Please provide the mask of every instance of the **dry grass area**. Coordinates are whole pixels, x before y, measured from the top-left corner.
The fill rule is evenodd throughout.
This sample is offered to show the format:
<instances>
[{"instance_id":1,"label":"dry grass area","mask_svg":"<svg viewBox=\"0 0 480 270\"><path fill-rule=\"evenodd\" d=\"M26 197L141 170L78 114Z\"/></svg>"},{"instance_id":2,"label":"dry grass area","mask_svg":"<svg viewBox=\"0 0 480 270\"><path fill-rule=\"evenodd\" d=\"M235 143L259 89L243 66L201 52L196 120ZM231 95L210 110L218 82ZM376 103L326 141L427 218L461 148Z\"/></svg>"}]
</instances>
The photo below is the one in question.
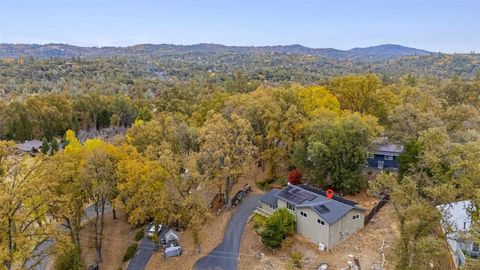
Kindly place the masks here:
<instances>
[{"instance_id":1,"label":"dry grass area","mask_svg":"<svg viewBox=\"0 0 480 270\"><path fill-rule=\"evenodd\" d=\"M127 248L130 244L134 243L133 238L134 233L131 229L130 225L126 222L124 214L122 210L117 210L117 219L113 220L112 212L105 215L105 222L102 252L103 260L100 265L100 269L105 270L116 270L120 267L125 268L122 259ZM81 243L83 251L82 253L84 261L87 267L95 262L95 238L93 220L89 220L91 221L85 225L81 233Z\"/></svg>"},{"instance_id":2,"label":"dry grass area","mask_svg":"<svg viewBox=\"0 0 480 270\"><path fill-rule=\"evenodd\" d=\"M252 224L248 224L241 246L239 270L256 270L287 269L291 268L290 263L290 253L294 251L299 251L304 255L303 260L303 269L317 269L321 263L328 263L331 269L339 269L347 267L347 263L348 255L354 255L359 259L362 269L372 269L373 266L381 262L381 256L379 250L384 240L385 242L384 248L386 261L385 269L394 269L394 264L392 260L394 243L399 236L399 225L396 219L393 207L391 203L387 203L379 212L372 222L342 243L330 251L320 251L315 244L298 235L286 241L283 246L278 252L274 252L266 248L261 242L260 238L255 233L253 229ZM365 202L358 197L363 195L357 195L353 199L363 204L370 204L370 198Z\"/></svg>"},{"instance_id":3,"label":"dry grass area","mask_svg":"<svg viewBox=\"0 0 480 270\"><path fill-rule=\"evenodd\" d=\"M392 203L387 203L374 218L374 220L346 241L338 246L325 256L325 261L331 265L335 270L346 266L345 262L349 253L356 256L359 260L363 269L372 269L373 266L381 263L381 258L379 249L382 245L383 241L385 241L384 249L386 262L385 269L394 269L394 245L396 241L400 236L399 227L399 222L396 217Z\"/></svg>"},{"instance_id":4,"label":"dry grass area","mask_svg":"<svg viewBox=\"0 0 480 270\"><path fill-rule=\"evenodd\" d=\"M379 202L378 198L371 196L367 195L367 191L365 190L353 195L346 195L342 196L342 197L355 202L358 203L358 206L368 210L369 211Z\"/></svg>"},{"instance_id":5,"label":"dry grass area","mask_svg":"<svg viewBox=\"0 0 480 270\"><path fill-rule=\"evenodd\" d=\"M254 230L251 222L248 223L245 231L243 237L241 245L239 260L239 270L263 270L280 269L284 269L287 264L287 260L285 256L287 252L287 246L278 252L274 252L264 246L261 241L260 237L257 236Z\"/></svg>"},{"instance_id":6,"label":"dry grass area","mask_svg":"<svg viewBox=\"0 0 480 270\"><path fill-rule=\"evenodd\" d=\"M233 190L235 191L243 186L247 183L251 185L253 191L264 193L257 187L256 182L260 182L268 178L269 178L269 174L266 168L264 172L260 167L259 167L255 164L253 164L250 169L247 177L242 177L237 184L237 189L235 189L235 185ZM288 170L282 166L282 167L278 168L277 176L281 176L286 177L287 173L288 175ZM268 167L267 164L266 167Z\"/></svg>"}]
</instances>

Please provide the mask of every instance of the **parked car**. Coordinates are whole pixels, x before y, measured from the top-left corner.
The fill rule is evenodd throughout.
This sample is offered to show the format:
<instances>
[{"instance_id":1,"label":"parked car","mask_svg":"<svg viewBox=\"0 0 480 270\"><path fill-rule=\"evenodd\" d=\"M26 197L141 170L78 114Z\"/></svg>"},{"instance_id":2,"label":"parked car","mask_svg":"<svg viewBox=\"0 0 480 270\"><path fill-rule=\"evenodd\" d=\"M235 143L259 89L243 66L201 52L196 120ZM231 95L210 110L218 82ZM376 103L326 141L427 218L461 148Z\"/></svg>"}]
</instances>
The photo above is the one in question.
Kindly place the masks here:
<instances>
[{"instance_id":1,"label":"parked car","mask_svg":"<svg viewBox=\"0 0 480 270\"><path fill-rule=\"evenodd\" d=\"M155 233L155 225L151 223L148 227L147 234L148 237L153 237ZM157 233L159 236L162 228L162 226L160 223L157 227Z\"/></svg>"},{"instance_id":2,"label":"parked car","mask_svg":"<svg viewBox=\"0 0 480 270\"><path fill-rule=\"evenodd\" d=\"M247 184L240 190L239 190L233 198L232 201L232 205L234 206L239 204L247 195L251 190L251 186L248 184Z\"/></svg>"},{"instance_id":3,"label":"parked car","mask_svg":"<svg viewBox=\"0 0 480 270\"><path fill-rule=\"evenodd\" d=\"M166 248L165 247L164 258L175 257L173 256L178 256L182 255L182 248L179 246L170 246Z\"/></svg>"}]
</instances>

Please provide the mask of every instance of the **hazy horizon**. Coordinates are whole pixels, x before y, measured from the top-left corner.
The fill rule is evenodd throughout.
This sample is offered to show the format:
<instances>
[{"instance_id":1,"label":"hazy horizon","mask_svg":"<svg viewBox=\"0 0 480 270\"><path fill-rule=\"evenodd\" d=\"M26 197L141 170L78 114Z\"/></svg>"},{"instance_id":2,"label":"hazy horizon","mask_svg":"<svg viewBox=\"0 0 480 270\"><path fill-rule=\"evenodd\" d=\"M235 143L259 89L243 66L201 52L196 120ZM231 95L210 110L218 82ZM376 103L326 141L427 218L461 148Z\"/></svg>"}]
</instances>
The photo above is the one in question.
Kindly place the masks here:
<instances>
[{"instance_id":1,"label":"hazy horizon","mask_svg":"<svg viewBox=\"0 0 480 270\"><path fill-rule=\"evenodd\" d=\"M354 47L345 49L341 49L332 47L313 47L307 46L300 44L282 44L260 45L229 45L217 43L207 42L187 44L161 43L139 43L127 45L119 45L99 46L91 45L93 46L82 45L67 43L58 43L54 42L44 43L18 43L4 42L0 42L0 44L26 45L38 45L42 46L55 45L65 45L78 47L89 48L107 48L111 47L118 48L125 48L134 46L145 45L152 45L157 46L157 45L180 46L185 46L208 45L214 45L230 47L246 47L244 48L253 47L278 47L299 46L311 49L334 49L339 50L346 51L359 48L366 48L391 45L398 46L415 49L424 50L423 48L418 48L406 46L399 44L388 43L382 44L373 44L369 46L361 47Z\"/></svg>"},{"instance_id":2,"label":"hazy horizon","mask_svg":"<svg viewBox=\"0 0 480 270\"><path fill-rule=\"evenodd\" d=\"M58 43L89 47L123 47L141 44L162 44L191 45L203 43L231 46L284 46L297 44L311 48L332 48L344 50L389 44L393 44L435 52L452 53L480 52L480 0L454 0L358 1L349 0L331 1L288 1L274 0L256 1L252 0L232 1L204 0L163 1L93 0L0 0L0 43L43 44Z\"/></svg>"}]
</instances>

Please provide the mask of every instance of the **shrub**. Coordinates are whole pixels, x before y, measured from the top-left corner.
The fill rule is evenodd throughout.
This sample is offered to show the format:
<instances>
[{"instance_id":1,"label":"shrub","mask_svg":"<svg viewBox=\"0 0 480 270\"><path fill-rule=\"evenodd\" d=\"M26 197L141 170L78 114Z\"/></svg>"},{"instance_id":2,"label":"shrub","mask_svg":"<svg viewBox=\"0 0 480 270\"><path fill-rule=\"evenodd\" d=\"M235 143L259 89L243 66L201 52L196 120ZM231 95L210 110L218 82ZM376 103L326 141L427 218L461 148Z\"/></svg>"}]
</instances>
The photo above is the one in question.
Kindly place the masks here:
<instances>
[{"instance_id":1,"label":"shrub","mask_svg":"<svg viewBox=\"0 0 480 270\"><path fill-rule=\"evenodd\" d=\"M81 252L79 248L73 247L72 248L68 248L57 256L54 265L55 270L79 270L84 269L84 268L81 257Z\"/></svg>"},{"instance_id":2,"label":"shrub","mask_svg":"<svg viewBox=\"0 0 480 270\"><path fill-rule=\"evenodd\" d=\"M295 170L291 170L288 174L288 182L291 184L300 184L301 179L302 175L302 173L297 169L293 169Z\"/></svg>"},{"instance_id":3,"label":"shrub","mask_svg":"<svg viewBox=\"0 0 480 270\"><path fill-rule=\"evenodd\" d=\"M123 258L123 262L125 262L129 260L134 256L136 251L138 247L138 245L137 244L133 244L129 246L126 251Z\"/></svg>"},{"instance_id":4,"label":"shrub","mask_svg":"<svg viewBox=\"0 0 480 270\"><path fill-rule=\"evenodd\" d=\"M50 149L50 145L47 139L47 138L44 137L42 140L42 144L41 151L43 154L48 154L48 153Z\"/></svg>"},{"instance_id":5,"label":"shrub","mask_svg":"<svg viewBox=\"0 0 480 270\"><path fill-rule=\"evenodd\" d=\"M134 238L135 241L140 241L143 237L145 233L144 229L140 229L142 230L138 230L135 235Z\"/></svg>"},{"instance_id":6,"label":"shrub","mask_svg":"<svg viewBox=\"0 0 480 270\"><path fill-rule=\"evenodd\" d=\"M274 213L271 217L269 217L265 224L265 227L261 234L263 244L270 248L275 249L281 246L282 241L288 236L294 235L295 227L295 217L286 209L280 209Z\"/></svg>"},{"instance_id":7,"label":"shrub","mask_svg":"<svg viewBox=\"0 0 480 270\"><path fill-rule=\"evenodd\" d=\"M293 251L290 255L292 264L296 268L302 268L302 262L303 256L301 252L297 251Z\"/></svg>"},{"instance_id":8,"label":"shrub","mask_svg":"<svg viewBox=\"0 0 480 270\"><path fill-rule=\"evenodd\" d=\"M292 237L289 237L285 238L282 242L282 248L289 249L295 244L293 239Z\"/></svg>"},{"instance_id":9,"label":"shrub","mask_svg":"<svg viewBox=\"0 0 480 270\"><path fill-rule=\"evenodd\" d=\"M267 178L261 181L256 182L257 187L261 189L263 191L268 191L268 187L269 185L277 180L276 178Z\"/></svg>"},{"instance_id":10,"label":"shrub","mask_svg":"<svg viewBox=\"0 0 480 270\"><path fill-rule=\"evenodd\" d=\"M253 227L256 233L259 234L260 234L264 227L267 220L267 218L259 214L254 214L253 218L252 216L252 221Z\"/></svg>"},{"instance_id":11,"label":"shrub","mask_svg":"<svg viewBox=\"0 0 480 270\"><path fill-rule=\"evenodd\" d=\"M289 180L285 177L280 177L278 181L277 181L279 186L282 187L287 185L288 181Z\"/></svg>"},{"instance_id":12,"label":"shrub","mask_svg":"<svg viewBox=\"0 0 480 270\"><path fill-rule=\"evenodd\" d=\"M407 171L418 163L420 154L422 151L422 147L423 147L421 143L415 140L410 140L405 146L405 150L397 159L399 171L399 175L402 177Z\"/></svg>"},{"instance_id":13,"label":"shrub","mask_svg":"<svg viewBox=\"0 0 480 270\"><path fill-rule=\"evenodd\" d=\"M57 152L59 147L56 138L53 138L50 146L50 154L52 155Z\"/></svg>"}]
</instances>

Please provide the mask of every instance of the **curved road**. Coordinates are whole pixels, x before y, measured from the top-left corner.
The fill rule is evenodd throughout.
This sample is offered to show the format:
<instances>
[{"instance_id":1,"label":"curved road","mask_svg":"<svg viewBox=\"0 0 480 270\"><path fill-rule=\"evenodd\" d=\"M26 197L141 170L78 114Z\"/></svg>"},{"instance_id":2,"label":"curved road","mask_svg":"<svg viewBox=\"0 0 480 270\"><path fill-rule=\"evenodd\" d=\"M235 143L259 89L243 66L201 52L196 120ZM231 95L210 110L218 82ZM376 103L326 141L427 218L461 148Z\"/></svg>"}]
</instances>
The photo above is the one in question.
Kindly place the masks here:
<instances>
[{"instance_id":1,"label":"curved road","mask_svg":"<svg viewBox=\"0 0 480 270\"><path fill-rule=\"evenodd\" d=\"M145 269L150 259L154 252L154 249L155 243L150 239L146 236L144 236L140 242L137 249L137 253L135 255L130 261L127 266L127 270L138 270Z\"/></svg>"},{"instance_id":2,"label":"curved road","mask_svg":"<svg viewBox=\"0 0 480 270\"><path fill-rule=\"evenodd\" d=\"M197 270L235 270L237 269L240 246L246 223L253 210L257 207L257 202L261 195L255 194L252 193L243 199L231 217L228 226L225 231L223 242L207 255L197 261L194 268Z\"/></svg>"}]
</instances>

